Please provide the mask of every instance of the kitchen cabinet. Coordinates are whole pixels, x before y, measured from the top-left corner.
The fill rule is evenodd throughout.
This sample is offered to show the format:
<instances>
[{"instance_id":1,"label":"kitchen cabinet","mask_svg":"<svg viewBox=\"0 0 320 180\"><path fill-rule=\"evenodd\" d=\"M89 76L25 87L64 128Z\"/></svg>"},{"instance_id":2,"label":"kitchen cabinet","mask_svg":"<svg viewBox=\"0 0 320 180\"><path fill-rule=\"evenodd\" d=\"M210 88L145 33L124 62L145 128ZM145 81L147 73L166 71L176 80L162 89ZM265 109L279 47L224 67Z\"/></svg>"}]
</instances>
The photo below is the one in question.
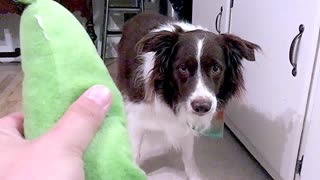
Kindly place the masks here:
<instances>
[{"instance_id":1,"label":"kitchen cabinet","mask_svg":"<svg viewBox=\"0 0 320 180\"><path fill-rule=\"evenodd\" d=\"M228 0L194 0L193 3L193 11L192 20L193 24L200 25L215 33L225 33L229 31L230 13L230 1Z\"/></svg>"},{"instance_id":2,"label":"kitchen cabinet","mask_svg":"<svg viewBox=\"0 0 320 180\"><path fill-rule=\"evenodd\" d=\"M298 177L299 163L304 153L300 151L303 137L305 133L304 128L308 118L307 114L312 91L311 87L314 77L317 53L319 44L320 0L311 0L307 2L303 0L262 1L248 0L235 0L231 3L223 1L229 9L227 17L223 18L223 32L234 34L260 45L263 51L256 53L256 62L243 61L245 83L246 89L240 98L234 98L229 104L225 113L226 124L252 154L274 179L281 180L289 180ZM218 11L214 7L224 5L219 1L194 1L194 13L193 23L208 27L210 31L215 32L214 15Z\"/></svg>"}]
</instances>

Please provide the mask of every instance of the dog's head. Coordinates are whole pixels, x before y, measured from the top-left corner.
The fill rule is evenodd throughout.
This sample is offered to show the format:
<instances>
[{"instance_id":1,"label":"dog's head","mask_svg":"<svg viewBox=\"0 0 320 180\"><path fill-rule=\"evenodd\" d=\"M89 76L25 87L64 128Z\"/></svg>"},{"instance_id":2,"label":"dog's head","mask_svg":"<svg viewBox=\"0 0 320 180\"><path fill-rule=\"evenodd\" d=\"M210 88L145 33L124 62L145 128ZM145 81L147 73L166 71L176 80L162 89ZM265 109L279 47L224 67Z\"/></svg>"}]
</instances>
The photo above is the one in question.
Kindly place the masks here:
<instances>
[{"instance_id":1,"label":"dog's head","mask_svg":"<svg viewBox=\"0 0 320 180\"><path fill-rule=\"evenodd\" d=\"M224 107L230 98L231 98L243 89L244 85L242 73L242 58L246 59L250 61L255 61L254 51L259 48L259 46L233 35L222 34L218 35L207 31L199 30L184 32L181 29L174 32L164 31L149 33L137 43L137 52L141 54L149 52L154 52L155 56L148 80L148 87L146 91L146 97L151 98L158 97L167 104L176 114L180 120L196 131L202 131L208 128L215 112Z\"/></svg>"}]
</instances>

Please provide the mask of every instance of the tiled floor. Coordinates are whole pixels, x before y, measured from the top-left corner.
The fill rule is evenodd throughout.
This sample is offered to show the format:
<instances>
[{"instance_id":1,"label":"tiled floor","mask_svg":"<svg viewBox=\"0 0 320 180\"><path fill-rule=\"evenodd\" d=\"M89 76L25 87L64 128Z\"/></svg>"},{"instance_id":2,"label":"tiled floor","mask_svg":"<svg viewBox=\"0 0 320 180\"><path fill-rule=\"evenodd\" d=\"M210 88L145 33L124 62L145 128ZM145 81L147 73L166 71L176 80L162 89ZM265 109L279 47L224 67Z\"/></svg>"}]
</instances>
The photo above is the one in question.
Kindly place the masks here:
<instances>
[{"instance_id":1,"label":"tiled floor","mask_svg":"<svg viewBox=\"0 0 320 180\"><path fill-rule=\"evenodd\" d=\"M213 139L202 137L196 140L195 149L195 154L197 163L202 174L205 177L209 180L267 180L272 179L264 170L250 155L236 139L229 130L225 129L224 138L218 139ZM21 110L21 90L22 74L20 64L10 64L8 65L0 63L0 117L1 117L11 112ZM180 158L175 152L170 152L163 155L160 155L146 161L143 166L144 170L150 173L158 169L163 166L169 166L172 168L183 170ZM146 150L150 148L149 142L156 138L159 143L160 139L156 136L152 136L149 140L144 143L143 149ZM116 73L115 63L108 66L110 73L113 77L117 74ZM168 180L171 178L167 178L162 177L161 180ZM181 171L181 177L184 177L184 173ZM179 178L175 178L172 180L176 180Z\"/></svg>"},{"instance_id":2,"label":"tiled floor","mask_svg":"<svg viewBox=\"0 0 320 180\"><path fill-rule=\"evenodd\" d=\"M273 180L267 173L256 161L238 141L229 130L230 129L225 128L224 137L220 139L214 139L203 137L196 139L195 147L195 158L202 176L208 180ZM173 180L181 179L186 180L185 174L183 171L183 165L179 154L171 150L169 153L161 154L152 158L151 158L144 162L143 167L146 172L153 174L157 174L160 168L166 167L165 173L162 173L161 176L174 175ZM161 140L159 143L159 137L156 135L150 138L149 142L145 142L143 148L145 151L149 151L151 146L148 144L153 139L157 139L152 141L161 144ZM158 179L169 179L169 178L155 178ZM152 147L159 149L153 145Z\"/></svg>"}]
</instances>

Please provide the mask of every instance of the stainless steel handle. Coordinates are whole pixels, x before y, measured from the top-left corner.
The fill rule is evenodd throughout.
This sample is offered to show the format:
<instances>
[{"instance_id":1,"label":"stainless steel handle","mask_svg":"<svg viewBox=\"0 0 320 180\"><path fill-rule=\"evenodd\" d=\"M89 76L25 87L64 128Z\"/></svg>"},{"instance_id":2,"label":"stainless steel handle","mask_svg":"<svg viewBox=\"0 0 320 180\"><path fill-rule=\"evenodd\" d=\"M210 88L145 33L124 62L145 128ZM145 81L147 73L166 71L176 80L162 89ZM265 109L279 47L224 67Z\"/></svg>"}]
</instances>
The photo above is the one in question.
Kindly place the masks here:
<instances>
[{"instance_id":1,"label":"stainless steel handle","mask_svg":"<svg viewBox=\"0 0 320 180\"><path fill-rule=\"evenodd\" d=\"M221 34L221 20L223 11L223 7L221 5L220 11L216 17L215 24L216 31L220 34Z\"/></svg>"},{"instance_id":2,"label":"stainless steel handle","mask_svg":"<svg viewBox=\"0 0 320 180\"><path fill-rule=\"evenodd\" d=\"M290 64L291 64L293 68L292 71L292 75L295 76L297 75L297 60L294 56L295 53L294 53L298 42L301 38L303 34L304 30L304 26L302 23L299 27L299 32L295 37L292 42L290 46L289 54L289 58Z\"/></svg>"}]
</instances>

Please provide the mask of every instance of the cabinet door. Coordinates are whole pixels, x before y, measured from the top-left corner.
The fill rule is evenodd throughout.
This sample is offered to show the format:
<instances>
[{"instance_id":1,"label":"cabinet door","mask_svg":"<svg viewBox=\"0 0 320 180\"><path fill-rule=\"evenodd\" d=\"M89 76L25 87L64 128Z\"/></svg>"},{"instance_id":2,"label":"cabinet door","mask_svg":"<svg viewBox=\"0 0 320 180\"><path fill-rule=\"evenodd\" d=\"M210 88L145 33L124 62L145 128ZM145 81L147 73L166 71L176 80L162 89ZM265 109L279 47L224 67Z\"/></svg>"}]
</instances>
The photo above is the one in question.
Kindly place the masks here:
<instances>
[{"instance_id":1,"label":"cabinet door","mask_svg":"<svg viewBox=\"0 0 320 180\"><path fill-rule=\"evenodd\" d=\"M196 25L200 25L215 33L219 33L216 31L220 31L220 33L224 33L228 32L229 23L230 1L228 0L193 0L193 12L192 23Z\"/></svg>"},{"instance_id":2,"label":"cabinet door","mask_svg":"<svg viewBox=\"0 0 320 180\"><path fill-rule=\"evenodd\" d=\"M275 0L265 1L259 0L235 0L232 12L231 33L260 45L263 51L257 54L256 62L252 62L244 61L245 82L246 90L241 99L235 99L230 103L226 112L226 123L247 148L270 174L274 179L281 180L290 180L294 178L296 161L299 149L301 134L303 127L312 71L314 64L319 31L319 0L309 0L306 4L306 0L283 0L279 1ZM299 25L304 24L304 32L297 42L293 59L297 60L297 74L295 78L292 74L292 66L289 61L289 52L290 46L294 38L299 32Z\"/></svg>"},{"instance_id":3,"label":"cabinet door","mask_svg":"<svg viewBox=\"0 0 320 180\"><path fill-rule=\"evenodd\" d=\"M314 72L311 91L310 96L309 104L307 114L306 123L303 134L303 139L301 145L300 157L303 157L303 164L301 174L301 176L297 175L296 180L319 180L319 173L320 151L320 123L319 119L320 115L320 100L319 96L320 92L320 54L318 53L317 64ZM318 52L320 51L318 48Z\"/></svg>"}]
</instances>

